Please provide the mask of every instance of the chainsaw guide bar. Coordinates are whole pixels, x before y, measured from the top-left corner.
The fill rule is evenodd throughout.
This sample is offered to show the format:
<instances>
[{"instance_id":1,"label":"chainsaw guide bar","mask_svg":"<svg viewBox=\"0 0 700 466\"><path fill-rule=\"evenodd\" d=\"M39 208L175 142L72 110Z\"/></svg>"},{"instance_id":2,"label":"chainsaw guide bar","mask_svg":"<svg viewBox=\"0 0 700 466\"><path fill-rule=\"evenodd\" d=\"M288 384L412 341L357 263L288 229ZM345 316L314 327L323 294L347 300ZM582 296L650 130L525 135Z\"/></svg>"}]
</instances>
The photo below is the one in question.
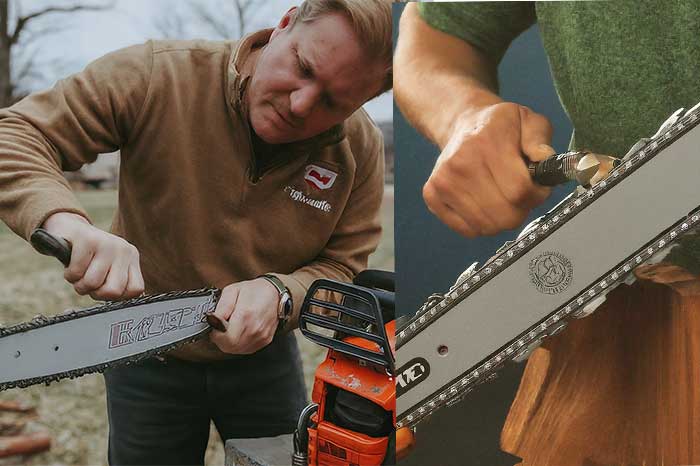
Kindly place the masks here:
<instances>
[{"instance_id":1,"label":"chainsaw guide bar","mask_svg":"<svg viewBox=\"0 0 700 466\"><path fill-rule=\"evenodd\" d=\"M604 302L606 294L620 284L634 282L633 269L639 265L658 262L686 235L694 234L700 225L700 126L700 108L699 104L686 112L682 109L672 115L652 138L640 140L605 178L586 189L580 187L546 214L528 225L516 240L507 242L481 267L471 266L445 295L432 295L412 318L397 329L396 340L397 428L414 427L438 409L455 404L478 385L492 379L507 361L521 361L546 338L560 332L571 318L586 317ZM600 229L604 229L608 241L600 241Z\"/></svg>"},{"instance_id":2,"label":"chainsaw guide bar","mask_svg":"<svg viewBox=\"0 0 700 466\"><path fill-rule=\"evenodd\" d=\"M40 383L46 383L103 371L109 368L137 362L155 356L200 339L208 334L211 328L206 321L206 314L214 311L221 291L216 289L200 289L196 290L170 292L140 297L125 301L108 303L49 317L40 315L30 321L5 328L0 327L0 391L17 387L21 388Z\"/></svg>"}]
</instances>

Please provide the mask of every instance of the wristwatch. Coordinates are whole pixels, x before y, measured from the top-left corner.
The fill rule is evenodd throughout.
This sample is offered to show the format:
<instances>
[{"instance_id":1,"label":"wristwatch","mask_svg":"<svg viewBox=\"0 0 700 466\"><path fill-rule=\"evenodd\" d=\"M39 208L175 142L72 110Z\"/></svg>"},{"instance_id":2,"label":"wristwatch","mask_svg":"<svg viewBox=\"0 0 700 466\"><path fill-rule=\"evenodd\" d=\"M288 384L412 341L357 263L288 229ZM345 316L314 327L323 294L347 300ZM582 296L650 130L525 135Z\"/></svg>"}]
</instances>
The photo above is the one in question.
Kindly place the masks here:
<instances>
[{"instance_id":1,"label":"wristwatch","mask_svg":"<svg viewBox=\"0 0 700 466\"><path fill-rule=\"evenodd\" d=\"M280 332L291 316L293 307L292 296L289 290L279 278L270 274L263 274L258 278L263 278L272 284L277 290L279 294L279 303L277 311L278 321L279 321L276 333Z\"/></svg>"}]
</instances>

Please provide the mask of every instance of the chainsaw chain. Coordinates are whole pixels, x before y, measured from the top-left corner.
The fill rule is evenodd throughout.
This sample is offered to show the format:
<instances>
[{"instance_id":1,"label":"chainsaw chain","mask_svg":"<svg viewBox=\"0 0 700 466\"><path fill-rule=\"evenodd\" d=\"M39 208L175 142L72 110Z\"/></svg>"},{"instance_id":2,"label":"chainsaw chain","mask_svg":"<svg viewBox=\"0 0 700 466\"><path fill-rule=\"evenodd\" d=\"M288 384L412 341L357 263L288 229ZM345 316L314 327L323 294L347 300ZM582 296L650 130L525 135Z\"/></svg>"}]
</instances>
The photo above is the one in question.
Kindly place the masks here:
<instances>
[{"instance_id":1,"label":"chainsaw chain","mask_svg":"<svg viewBox=\"0 0 700 466\"><path fill-rule=\"evenodd\" d=\"M37 315L31 321L25 322L8 327L0 327L0 338L40 328L59 323L73 320L92 315L115 311L135 306L183 298L211 295L210 311L214 310L221 292L218 288L203 288L194 290L168 292L142 296L124 301L116 301L81 309L73 309L58 315L52 316ZM136 363L151 357L157 356L200 339L210 332L210 328L206 328L199 333L187 339L149 350L140 354L105 363L46 376L10 382L0 383L0 391L15 388L22 388L41 383L48 385L52 382L68 378L73 379L87 374L103 372L112 367Z\"/></svg>"},{"instance_id":2,"label":"chainsaw chain","mask_svg":"<svg viewBox=\"0 0 700 466\"><path fill-rule=\"evenodd\" d=\"M583 209L700 122L700 105L697 105L676 121L673 125L627 155L619 165L606 178L590 188L571 195L515 240L507 243L479 269L469 270L459 278L445 295L434 294L421 306L416 314L396 331L396 350L423 331L492 278L508 267ZM476 386L494 378L505 362L524 357L545 338L559 333L566 325L566 321L573 317L586 317L596 306L596 301L616 286L630 279L632 270L677 243L681 237L697 230L700 224L700 209L696 209L629 257L612 270L602 276L576 297L524 332L475 368L458 376L428 398L403 413L397 421L397 428L413 427L441 407L454 405Z\"/></svg>"}]
</instances>

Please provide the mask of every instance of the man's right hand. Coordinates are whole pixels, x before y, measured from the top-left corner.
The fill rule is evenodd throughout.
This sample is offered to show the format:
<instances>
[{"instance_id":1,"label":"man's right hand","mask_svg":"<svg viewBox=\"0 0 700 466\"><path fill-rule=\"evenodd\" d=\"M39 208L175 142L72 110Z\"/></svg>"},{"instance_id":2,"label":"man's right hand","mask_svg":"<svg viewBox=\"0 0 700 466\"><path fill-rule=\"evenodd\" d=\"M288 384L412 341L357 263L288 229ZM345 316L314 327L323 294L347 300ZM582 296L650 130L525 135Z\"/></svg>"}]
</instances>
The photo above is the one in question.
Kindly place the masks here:
<instances>
[{"instance_id":1,"label":"man's right hand","mask_svg":"<svg viewBox=\"0 0 700 466\"><path fill-rule=\"evenodd\" d=\"M138 249L123 239L94 227L83 217L74 213L58 212L47 218L42 227L52 234L65 239L72 244L71 262L64 272L64 278L73 285L76 292L81 295L88 295L97 300L120 300L139 296L144 290L144 283L140 268Z\"/></svg>"},{"instance_id":2,"label":"man's right hand","mask_svg":"<svg viewBox=\"0 0 700 466\"><path fill-rule=\"evenodd\" d=\"M400 32L394 57L394 97L403 114L416 129L440 147L442 151L431 176L424 187L423 193L428 208L452 229L468 237L493 234L520 226L533 207L543 202L550 190L533 184L527 169L526 160L539 161L555 153L549 146L551 139L551 126L545 117L517 104L504 102L497 93L497 61L461 38L443 32L427 24L419 14L417 2L407 4L401 18Z\"/></svg>"},{"instance_id":3,"label":"man's right hand","mask_svg":"<svg viewBox=\"0 0 700 466\"><path fill-rule=\"evenodd\" d=\"M423 195L429 210L452 229L467 237L493 235L505 230L515 228L522 224L532 209L543 202L549 195L551 189L534 184L528 171L526 161L540 161L556 153L549 145L552 132L551 124L545 117L521 105L505 102L501 102L462 113L455 122L449 137L423 190Z\"/></svg>"}]
</instances>

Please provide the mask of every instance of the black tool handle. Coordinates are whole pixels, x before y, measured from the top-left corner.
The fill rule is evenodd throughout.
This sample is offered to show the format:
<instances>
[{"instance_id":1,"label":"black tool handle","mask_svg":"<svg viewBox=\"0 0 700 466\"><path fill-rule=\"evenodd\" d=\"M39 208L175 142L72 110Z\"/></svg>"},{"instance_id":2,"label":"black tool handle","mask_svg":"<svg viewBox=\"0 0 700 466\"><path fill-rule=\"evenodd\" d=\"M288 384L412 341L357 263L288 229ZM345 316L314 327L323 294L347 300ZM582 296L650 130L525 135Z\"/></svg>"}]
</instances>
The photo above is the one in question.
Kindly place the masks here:
<instances>
[{"instance_id":1,"label":"black tool handle","mask_svg":"<svg viewBox=\"0 0 700 466\"><path fill-rule=\"evenodd\" d=\"M540 162L529 162L528 167L533 181L543 186L556 186L570 181L565 172L565 156L568 154L558 154L558 155L550 157Z\"/></svg>"},{"instance_id":2,"label":"black tool handle","mask_svg":"<svg viewBox=\"0 0 700 466\"><path fill-rule=\"evenodd\" d=\"M56 257L66 268L70 264L72 248L71 244L67 240L53 235L47 231L41 228L35 229L30 238L30 242L36 251L44 255Z\"/></svg>"}]
</instances>

